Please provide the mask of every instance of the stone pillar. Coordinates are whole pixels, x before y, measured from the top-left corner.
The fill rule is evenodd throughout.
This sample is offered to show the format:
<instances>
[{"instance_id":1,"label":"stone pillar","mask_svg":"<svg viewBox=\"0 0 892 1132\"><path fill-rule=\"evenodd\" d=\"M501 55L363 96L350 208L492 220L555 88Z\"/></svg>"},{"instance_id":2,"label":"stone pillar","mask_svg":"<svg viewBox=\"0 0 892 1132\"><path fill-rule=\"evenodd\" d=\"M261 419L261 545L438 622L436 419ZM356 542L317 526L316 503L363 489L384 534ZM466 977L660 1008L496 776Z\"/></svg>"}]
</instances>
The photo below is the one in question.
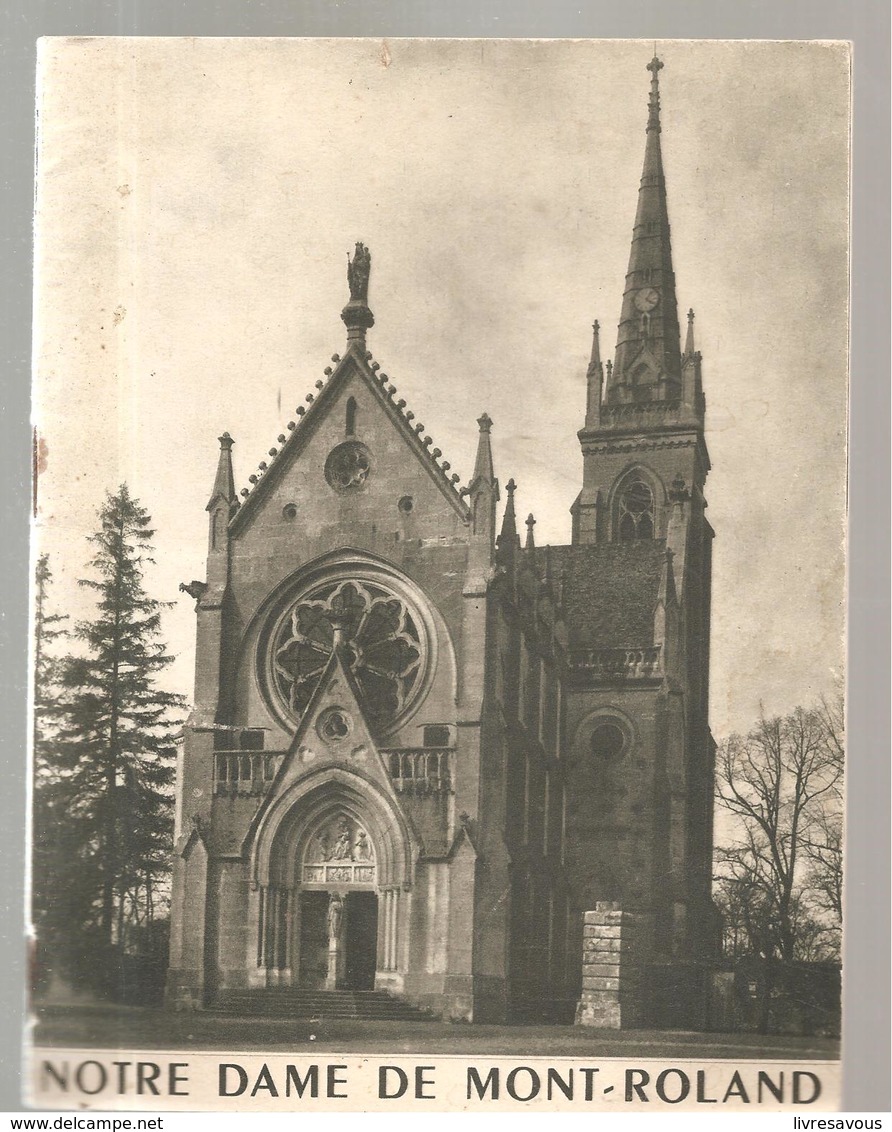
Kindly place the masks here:
<instances>
[{"instance_id":1,"label":"stone pillar","mask_svg":"<svg viewBox=\"0 0 892 1132\"><path fill-rule=\"evenodd\" d=\"M582 993L576 1012L575 1024L603 1028L629 1028L638 1024L639 1013L637 1004L638 976L635 959L636 943L636 917L622 910L617 902L597 902L594 910L585 912L584 917L582 969Z\"/></svg>"}]
</instances>

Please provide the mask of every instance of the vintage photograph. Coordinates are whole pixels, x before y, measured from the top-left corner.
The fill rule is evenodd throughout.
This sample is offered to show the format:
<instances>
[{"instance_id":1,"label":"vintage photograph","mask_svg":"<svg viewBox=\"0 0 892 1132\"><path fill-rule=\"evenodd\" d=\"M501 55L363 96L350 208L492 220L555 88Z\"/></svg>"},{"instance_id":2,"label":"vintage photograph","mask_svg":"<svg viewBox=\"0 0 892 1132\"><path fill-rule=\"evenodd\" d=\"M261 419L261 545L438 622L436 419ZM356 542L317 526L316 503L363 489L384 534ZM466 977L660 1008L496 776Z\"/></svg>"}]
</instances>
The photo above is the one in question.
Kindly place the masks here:
<instances>
[{"instance_id":1,"label":"vintage photograph","mask_svg":"<svg viewBox=\"0 0 892 1132\"><path fill-rule=\"evenodd\" d=\"M832 42L62 38L42 40L38 73L31 923L32 1094L41 1106L283 1108L348 1099L363 1109L405 1099L457 1110L477 1105L833 1107L837 1102L842 966L850 45ZM333 1087L331 1053L389 1057L373 1082ZM442 1094L413 1069L418 1055L460 1057ZM116 1050L142 1051L131 1079L112 1069Z\"/></svg>"}]
</instances>

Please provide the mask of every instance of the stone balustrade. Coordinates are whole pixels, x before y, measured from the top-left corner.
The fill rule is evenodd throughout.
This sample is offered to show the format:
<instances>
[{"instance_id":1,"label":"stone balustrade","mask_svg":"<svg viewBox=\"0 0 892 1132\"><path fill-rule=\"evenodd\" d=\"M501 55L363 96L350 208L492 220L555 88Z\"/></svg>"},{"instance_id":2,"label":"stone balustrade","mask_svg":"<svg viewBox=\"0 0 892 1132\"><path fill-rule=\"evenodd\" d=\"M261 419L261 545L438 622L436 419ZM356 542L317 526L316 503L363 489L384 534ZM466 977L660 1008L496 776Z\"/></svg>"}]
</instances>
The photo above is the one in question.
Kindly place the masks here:
<instances>
[{"instance_id":1,"label":"stone balustrade","mask_svg":"<svg viewBox=\"0 0 892 1132\"><path fill-rule=\"evenodd\" d=\"M442 748L402 748L381 751L397 792L418 795L452 793L454 750ZM218 795L262 795L270 788L284 757L284 752L244 751L215 751L215 779L214 792Z\"/></svg>"},{"instance_id":2,"label":"stone balustrade","mask_svg":"<svg viewBox=\"0 0 892 1132\"><path fill-rule=\"evenodd\" d=\"M454 750L439 748L400 748L381 752L388 763L390 774L397 792L417 795L452 793Z\"/></svg>"},{"instance_id":3,"label":"stone balustrade","mask_svg":"<svg viewBox=\"0 0 892 1132\"><path fill-rule=\"evenodd\" d=\"M569 655L569 667L600 679L645 679L662 676L663 672L662 645L645 648L592 649L574 649Z\"/></svg>"},{"instance_id":4,"label":"stone balustrade","mask_svg":"<svg viewBox=\"0 0 892 1132\"><path fill-rule=\"evenodd\" d=\"M215 794L262 794L266 792L274 779L285 754L260 751L239 751L217 751L214 756L215 766Z\"/></svg>"}]
</instances>

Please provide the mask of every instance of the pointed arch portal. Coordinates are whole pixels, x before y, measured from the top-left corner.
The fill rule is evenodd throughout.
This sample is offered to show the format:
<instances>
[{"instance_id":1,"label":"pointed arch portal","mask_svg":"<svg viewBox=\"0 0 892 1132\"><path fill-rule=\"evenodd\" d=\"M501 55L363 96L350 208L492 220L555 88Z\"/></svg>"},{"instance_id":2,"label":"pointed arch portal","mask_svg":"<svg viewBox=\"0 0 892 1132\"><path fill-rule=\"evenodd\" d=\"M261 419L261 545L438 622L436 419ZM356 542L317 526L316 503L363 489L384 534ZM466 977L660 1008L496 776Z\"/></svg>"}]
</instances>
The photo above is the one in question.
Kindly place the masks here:
<instances>
[{"instance_id":1,"label":"pointed arch portal","mask_svg":"<svg viewBox=\"0 0 892 1132\"><path fill-rule=\"evenodd\" d=\"M310 990L335 989L370 990L379 985L392 985L405 965L407 904L412 854L409 831L401 814L378 786L355 772L329 767L294 783L273 803L258 826L251 856L256 952L252 957L255 985L292 985Z\"/></svg>"}]
</instances>

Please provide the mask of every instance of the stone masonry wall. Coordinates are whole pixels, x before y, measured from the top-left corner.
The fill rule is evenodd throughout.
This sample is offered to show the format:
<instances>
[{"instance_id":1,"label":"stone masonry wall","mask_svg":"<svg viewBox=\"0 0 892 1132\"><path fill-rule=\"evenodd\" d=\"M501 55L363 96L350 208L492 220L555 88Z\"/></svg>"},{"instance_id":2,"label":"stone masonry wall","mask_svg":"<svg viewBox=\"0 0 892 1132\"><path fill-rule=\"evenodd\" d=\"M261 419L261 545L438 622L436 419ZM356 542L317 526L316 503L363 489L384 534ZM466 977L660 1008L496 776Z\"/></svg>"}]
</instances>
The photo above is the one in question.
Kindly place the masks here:
<instances>
[{"instance_id":1,"label":"stone masonry wall","mask_svg":"<svg viewBox=\"0 0 892 1132\"><path fill-rule=\"evenodd\" d=\"M597 902L594 910L585 912L584 917L582 970L582 991L576 1013L576 1024L601 1028L630 1028L638 1024L638 976L636 958L636 917L622 910L618 902Z\"/></svg>"}]
</instances>

